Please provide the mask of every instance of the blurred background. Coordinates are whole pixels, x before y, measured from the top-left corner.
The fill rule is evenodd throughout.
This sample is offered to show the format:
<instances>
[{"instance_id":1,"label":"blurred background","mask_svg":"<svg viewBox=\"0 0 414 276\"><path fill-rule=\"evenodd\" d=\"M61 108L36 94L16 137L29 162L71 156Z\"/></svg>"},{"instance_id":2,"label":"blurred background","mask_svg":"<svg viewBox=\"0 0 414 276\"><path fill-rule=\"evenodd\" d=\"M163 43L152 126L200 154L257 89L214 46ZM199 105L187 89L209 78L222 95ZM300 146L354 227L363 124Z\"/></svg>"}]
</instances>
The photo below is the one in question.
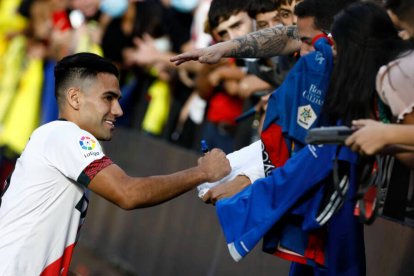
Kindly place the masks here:
<instances>
[{"instance_id":1,"label":"blurred background","mask_svg":"<svg viewBox=\"0 0 414 276\"><path fill-rule=\"evenodd\" d=\"M111 59L119 68L123 96L121 104L124 111L124 117L117 121L119 128L112 142L103 144L107 154L131 175L140 176L171 173L194 165L200 155L199 144L205 122L206 100L199 96L197 84L203 68L194 62L176 68L167 60L176 53L211 45L214 41L205 23L211 0L0 0L0 182L10 174L30 135L36 127L59 118L55 101L53 69L56 62L66 55L81 52L93 52ZM127 212L98 197L92 195L88 216L73 258L71 270L81 275L287 275L290 263L260 251L260 245L240 263L235 263L230 256L213 207L205 204L196 196L196 192L191 192L160 206ZM414 275L414 266L410 263L414 258L414 234L411 228L380 218L372 226L366 227L368 275ZM220 126L222 131L230 131L234 138L232 149L238 149L257 139L258 117L252 116L234 129L232 125ZM257 102L263 91L250 91L239 102L245 111Z\"/></svg>"}]
</instances>

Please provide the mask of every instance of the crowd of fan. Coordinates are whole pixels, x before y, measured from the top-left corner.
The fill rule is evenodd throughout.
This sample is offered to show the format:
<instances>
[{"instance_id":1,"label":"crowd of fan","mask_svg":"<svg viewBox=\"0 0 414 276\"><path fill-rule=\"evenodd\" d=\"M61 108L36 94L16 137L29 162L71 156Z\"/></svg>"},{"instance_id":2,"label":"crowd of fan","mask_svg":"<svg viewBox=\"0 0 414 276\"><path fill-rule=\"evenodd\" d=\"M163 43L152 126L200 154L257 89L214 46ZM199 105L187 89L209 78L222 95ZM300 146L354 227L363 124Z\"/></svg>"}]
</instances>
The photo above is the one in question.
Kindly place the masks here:
<instances>
[{"instance_id":1,"label":"crowd of fan","mask_svg":"<svg viewBox=\"0 0 414 276\"><path fill-rule=\"evenodd\" d=\"M236 178L212 188L202 196L204 201L214 203L223 198L236 195L232 202L222 203L221 207L238 210L248 201L253 206L244 212L258 221L267 213L275 214L274 206L292 216L307 209L307 202L294 201L307 185L312 192L322 182L318 173L331 182L331 147L310 148L302 139L303 133L315 125L331 125L344 124L358 130L345 142L349 147L338 147L337 158L360 154L358 165L353 158L341 160L349 163L351 177L366 161L361 156L376 153L391 144L413 145L412 128L383 123L412 124L414 100L412 96L413 22L414 4L412 0L395 0L381 1L333 0L258 0L241 1L229 0L148 0L138 1L116 0L11 0L0 2L0 180L6 178L35 128L59 117L55 100L53 70L55 63L65 56L78 52L93 52L109 58L119 67L124 116L116 121L117 125L141 130L145 133L194 150L199 150L199 140L204 139L211 148L218 147L228 154L252 144L260 138L263 142L257 166L263 170L265 153L269 153L272 173L253 178L246 172L235 172ZM330 211L328 234L344 230L350 241L364 240L361 225L354 220L354 200L360 184L352 176L351 201L346 201L340 211ZM353 275L364 275L363 241L355 248L339 235L328 236L332 253L345 246L356 252L347 265L356 271ZM276 196L261 188L260 181L274 184L275 190L298 185L291 198L273 204ZM407 167L414 167L412 146L391 152ZM294 81L310 76L321 81L321 86L302 87ZM344 266L329 259L329 270L334 271ZM250 170L255 165L240 153L240 158ZM299 106L296 97L303 98L309 103L305 106ZM317 257L305 256L304 261L320 262ZM323 63L327 64L326 79L320 71ZM312 54L314 68L306 68ZM258 205L251 194L262 196ZM411 189L408 202L413 205L413 193ZM267 199L270 203L268 210L262 206ZM311 198L320 200L315 192ZM323 154L330 157L324 161Z\"/></svg>"},{"instance_id":2,"label":"crowd of fan","mask_svg":"<svg viewBox=\"0 0 414 276\"><path fill-rule=\"evenodd\" d=\"M213 66L196 63L187 63L177 67L169 59L176 54L248 34L253 31L279 25L287 26L297 24L293 9L300 0L249 0L231 7L231 2L217 6L218 12L210 8L211 0L31 0L0 1L0 162L3 168L10 168L23 149L32 131L38 126L58 118L57 109L54 96L53 67L56 62L66 55L78 52L93 52L111 59L120 68L120 79L123 95L121 103L125 115L117 121L117 125L138 129L152 136L161 138L190 149L199 150L199 139L206 139L211 147L218 147L229 153L257 140L265 107L266 97L278 87L299 57L299 53L262 59L229 59ZM232 25L224 26L217 20L224 17ZM246 111L256 116L239 117ZM236 14L244 17L232 19Z\"/></svg>"},{"instance_id":3,"label":"crowd of fan","mask_svg":"<svg viewBox=\"0 0 414 276\"><path fill-rule=\"evenodd\" d=\"M0 154L3 171L1 180L8 174L16 159L21 153L33 130L40 125L58 119L57 106L55 102L53 68L55 63L66 55L79 52L92 52L107 57L117 65L121 72L120 79L123 96L121 103L125 115L117 121L117 125L141 130L152 136L161 138L185 147L199 151L199 140L206 137L211 147L218 147L229 152L248 144L257 137L258 117L251 117L241 123L234 122L236 118L255 104L261 96L273 91L283 78L267 83L248 73L243 62L230 61L213 67L194 64L176 67L169 60L174 54L196 48L201 48L232 37L224 38L212 32L209 26L208 14L211 0L176 1L160 0L131 1L126 0L14 0L0 2L0 104ZM246 12L248 33L257 28L271 27L269 24L293 24L293 9L295 1L282 1L286 8L284 13L278 14L281 3L275 0L244 2L241 9ZM254 23L256 14L274 11L272 22ZM226 92L224 98L213 99L213 86Z\"/></svg>"}]
</instances>

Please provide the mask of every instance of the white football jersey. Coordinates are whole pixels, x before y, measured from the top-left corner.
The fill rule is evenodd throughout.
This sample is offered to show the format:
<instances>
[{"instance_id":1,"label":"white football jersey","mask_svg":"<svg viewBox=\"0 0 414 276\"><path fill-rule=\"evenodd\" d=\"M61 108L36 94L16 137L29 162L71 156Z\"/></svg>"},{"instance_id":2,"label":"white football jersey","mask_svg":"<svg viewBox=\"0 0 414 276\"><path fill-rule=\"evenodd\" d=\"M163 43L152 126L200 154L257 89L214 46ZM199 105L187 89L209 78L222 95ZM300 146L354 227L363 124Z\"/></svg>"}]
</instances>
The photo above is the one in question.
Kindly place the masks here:
<instances>
[{"instance_id":1,"label":"white football jersey","mask_svg":"<svg viewBox=\"0 0 414 276\"><path fill-rule=\"evenodd\" d=\"M95 137L88 132L81 129L74 123L67 121L55 121L40 127L34 131L20 158L17 160L15 169L12 175L9 187L2 198L0 209L0 275L66 275L68 271L73 249L77 240L79 230L85 217L88 205L88 192L87 185L99 171L112 163L110 159L105 156L99 143Z\"/></svg>"}]
</instances>

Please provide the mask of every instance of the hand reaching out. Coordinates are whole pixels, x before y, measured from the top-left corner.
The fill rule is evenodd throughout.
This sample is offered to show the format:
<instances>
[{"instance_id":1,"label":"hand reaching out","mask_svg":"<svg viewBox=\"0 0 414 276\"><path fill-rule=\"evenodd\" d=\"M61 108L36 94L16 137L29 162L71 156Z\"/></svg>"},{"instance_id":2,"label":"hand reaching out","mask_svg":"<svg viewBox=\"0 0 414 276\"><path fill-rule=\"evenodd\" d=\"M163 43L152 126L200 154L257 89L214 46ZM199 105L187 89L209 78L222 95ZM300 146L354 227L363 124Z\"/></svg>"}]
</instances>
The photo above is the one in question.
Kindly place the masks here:
<instances>
[{"instance_id":1,"label":"hand reaching out","mask_svg":"<svg viewBox=\"0 0 414 276\"><path fill-rule=\"evenodd\" d=\"M224 55L224 47L223 43L219 43L205 48L197 49L174 56L169 60L174 63L178 66L183 63L190 61L199 61L200 63L213 64L217 63Z\"/></svg>"},{"instance_id":2,"label":"hand reaching out","mask_svg":"<svg viewBox=\"0 0 414 276\"><path fill-rule=\"evenodd\" d=\"M136 64L142 66L148 65L152 65L157 60L160 53L156 48L154 43L154 39L150 36L148 34L144 34L142 39L138 37L134 38L133 42L134 42L136 48L130 48L124 51L124 58L127 65Z\"/></svg>"},{"instance_id":3,"label":"hand reaching out","mask_svg":"<svg viewBox=\"0 0 414 276\"><path fill-rule=\"evenodd\" d=\"M232 196L236 194L246 187L251 184L250 180L247 176L239 175L234 179L230 181L220 185L218 185L208 190L203 197L203 202L208 203L214 204L219 200L223 198L227 198Z\"/></svg>"},{"instance_id":4,"label":"hand reaching out","mask_svg":"<svg viewBox=\"0 0 414 276\"><path fill-rule=\"evenodd\" d=\"M380 122L368 119L359 120L353 121L353 127L357 129L351 136L346 139L345 144L350 147L354 151L358 152L365 155L372 155L377 153L384 149L388 145L387 136L387 125Z\"/></svg>"},{"instance_id":5,"label":"hand reaching out","mask_svg":"<svg viewBox=\"0 0 414 276\"><path fill-rule=\"evenodd\" d=\"M222 150L218 149L212 149L211 151L207 152L204 156L199 158L198 162L198 166L200 170L204 172L207 176L207 182L214 182L220 180L231 172L230 161L226 158L226 154Z\"/></svg>"}]
</instances>

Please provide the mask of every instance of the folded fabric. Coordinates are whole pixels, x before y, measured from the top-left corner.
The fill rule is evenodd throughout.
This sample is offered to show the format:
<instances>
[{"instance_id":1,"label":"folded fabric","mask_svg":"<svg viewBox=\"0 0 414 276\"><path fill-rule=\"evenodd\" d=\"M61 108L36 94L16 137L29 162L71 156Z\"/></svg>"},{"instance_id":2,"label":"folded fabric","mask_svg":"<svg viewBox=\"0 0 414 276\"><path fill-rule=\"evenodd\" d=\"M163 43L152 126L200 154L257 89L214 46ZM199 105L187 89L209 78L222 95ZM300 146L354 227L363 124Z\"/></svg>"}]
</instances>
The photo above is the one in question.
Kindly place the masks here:
<instances>
[{"instance_id":1,"label":"folded fabric","mask_svg":"<svg viewBox=\"0 0 414 276\"><path fill-rule=\"evenodd\" d=\"M264 171L262 159L262 144L261 140L259 140L237 151L231 153L227 155L229 161L232 169L230 174L225 177L219 181L215 182L210 182L201 184L197 187L198 191L198 195L201 199L207 191L214 186L219 185L232 180L239 175L243 175L248 177L252 183L258 179L264 177Z\"/></svg>"},{"instance_id":2,"label":"folded fabric","mask_svg":"<svg viewBox=\"0 0 414 276\"><path fill-rule=\"evenodd\" d=\"M326 123L321 113L333 65L333 57L329 38L322 36L314 42L315 51L300 58L283 83L270 97L263 130L261 137L264 145L263 158L266 176L270 175L273 169L283 166L289 157L293 155L305 146L304 139L309 129ZM285 219L284 223L269 231L263 238L263 251L277 256L287 260L305 264L324 265L324 250L323 229L305 232L300 227L290 220ZM320 197L330 193L321 183L320 189L311 196L308 202L319 202ZM329 209L326 209L321 222L325 223L332 215ZM302 208L313 208L302 202ZM335 197L336 203L340 202L339 194ZM347 186L343 184L344 190L341 192L345 192ZM291 232L296 234L290 236Z\"/></svg>"},{"instance_id":3,"label":"folded fabric","mask_svg":"<svg viewBox=\"0 0 414 276\"><path fill-rule=\"evenodd\" d=\"M327 145L318 147L308 146L304 148L286 162L283 167L275 169L270 176L258 180L231 198L219 200L216 204L216 211L226 239L230 253L234 260L238 261L248 254L268 231L287 214L298 212L304 216L304 227L309 230L316 229L328 220L322 219L319 206L323 203L322 196L313 196L315 192L324 190L321 185L330 174L333 167L333 161L337 155L337 145ZM355 164L358 157L347 148L340 148L338 152L338 159ZM302 203L306 203L306 208L301 208ZM312 197L306 197L309 193ZM335 210L331 209L332 215Z\"/></svg>"},{"instance_id":4,"label":"folded fabric","mask_svg":"<svg viewBox=\"0 0 414 276\"><path fill-rule=\"evenodd\" d=\"M333 56L331 47L326 38L320 38L314 43L315 51L300 58L288 75L283 83L270 98L263 129L266 129L270 124L274 123L282 127L282 130L285 136L305 144L305 139L307 132L310 128L322 123L320 115L329 83L331 74L333 67Z\"/></svg>"},{"instance_id":5,"label":"folded fabric","mask_svg":"<svg viewBox=\"0 0 414 276\"><path fill-rule=\"evenodd\" d=\"M233 170L228 176L217 182L211 183L205 183L198 186L198 196L202 198L210 188L232 180L238 175L245 175L253 182L258 178L266 176L275 168L282 166L286 161L292 151L296 152L302 148L305 143L304 139L309 128L315 126L322 121L320 115L333 64L332 50L326 38L321 38L316 41L314 46L316 51L300 58L283 83L270 97L260 142L256 142L247 147L227 155ZM292 146L293 142L296 146Z\"/></svg>"}]
</instances>

